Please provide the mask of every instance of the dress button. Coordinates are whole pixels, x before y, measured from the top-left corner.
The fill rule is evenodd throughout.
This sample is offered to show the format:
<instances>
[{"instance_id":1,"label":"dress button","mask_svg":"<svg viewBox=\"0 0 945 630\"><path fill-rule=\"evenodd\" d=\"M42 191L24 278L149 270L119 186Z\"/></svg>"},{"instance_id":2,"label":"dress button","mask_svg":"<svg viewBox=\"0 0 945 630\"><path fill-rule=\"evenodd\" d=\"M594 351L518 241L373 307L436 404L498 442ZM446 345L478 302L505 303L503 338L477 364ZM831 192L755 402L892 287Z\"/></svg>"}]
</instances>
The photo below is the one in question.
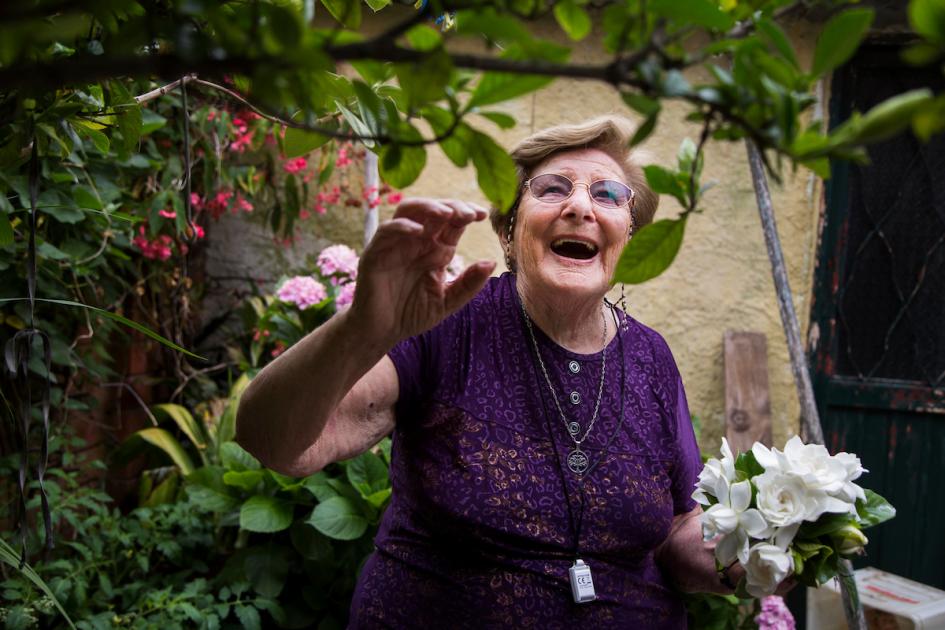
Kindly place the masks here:
<instances>
[{"instance_id":1,"label":"dress button","mask_svg":"<svg viewBox=\"0 0 945 630\"><path fill-rule=\"evenodd\" d=\"M575 374L576 374L581 371L580 370L580 365L577 361L574 360L570 361L568 366L570 371Z\"/></svg>"},{"instance_id":2,"label":"dress button","mask_svg":"<svg viewBox=\"0 0 945 630\"><path fill-rule=\"evenodd\" d=\"M576 391L572 391L570 394L570 402L575 405L579 404L581 402L581 398L580 394Z\"/></svg>"}]
</instances>

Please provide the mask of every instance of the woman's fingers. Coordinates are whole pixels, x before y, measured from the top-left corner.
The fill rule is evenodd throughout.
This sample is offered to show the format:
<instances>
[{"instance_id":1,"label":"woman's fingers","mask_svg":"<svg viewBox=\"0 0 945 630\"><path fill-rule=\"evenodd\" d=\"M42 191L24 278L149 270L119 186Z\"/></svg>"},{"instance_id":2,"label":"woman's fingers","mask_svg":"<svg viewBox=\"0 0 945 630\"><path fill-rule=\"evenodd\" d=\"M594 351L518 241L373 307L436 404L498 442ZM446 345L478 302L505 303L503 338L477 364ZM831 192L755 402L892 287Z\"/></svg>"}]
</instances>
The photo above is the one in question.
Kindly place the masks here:
<instances>
[{"instance_id":1,"label":"woman's fingers","mask_svg":"<svg viewBox=\"0 0 945 630\"><path fill-rule=\"evenodd\" d=\"M443 200L444 204L452 208L453 214L444 226L439 236L439 240L448 245L455 246L458 242L465 229L470 223L484 219L487 215L486 211L482 208L471 203L458 200Z\"/></svg>"},{"instance_id":2,"label":"woman's fingers","mask_svg":"<svg viewBox=\"0 0 945 630\"><path fill-rule=\"evenodd\" d=\"M445 294L445 307L447 313L451 313L459 309L477 294L482 288L489 278L496 265L495 261L480 261L471 265L453 282L446 287Z\"/></svg>"}]
</instances>

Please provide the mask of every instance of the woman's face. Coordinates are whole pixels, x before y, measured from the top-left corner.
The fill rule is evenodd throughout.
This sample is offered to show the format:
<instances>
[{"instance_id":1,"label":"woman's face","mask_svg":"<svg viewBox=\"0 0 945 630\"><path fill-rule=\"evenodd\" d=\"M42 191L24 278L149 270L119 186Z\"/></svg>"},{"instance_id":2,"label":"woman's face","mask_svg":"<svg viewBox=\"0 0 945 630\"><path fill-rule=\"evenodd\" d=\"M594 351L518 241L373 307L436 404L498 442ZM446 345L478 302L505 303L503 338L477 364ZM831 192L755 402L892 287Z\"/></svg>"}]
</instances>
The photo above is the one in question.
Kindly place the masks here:
<instances>
[{"instance_id":1,"label":"woman's face","mask_svg":"<svg viewBox=\"0 0 945 630\"><path fill-rule=\"evenodd\" d=\"M545 174L564 175L576 184L568 199L553 203L539 201L528 191L524 192L516 217L512 244L518 272L530 289L553 292L566 291L576 298L600 298L609 290L617 262L628 239L631 221L629 204L610 209L592 201L587 185L599 180L608 179L626 183L623 170L612 157L599 149L581 149L554 154L533 169L530 178Z\"/></svg>"}]
</instances>

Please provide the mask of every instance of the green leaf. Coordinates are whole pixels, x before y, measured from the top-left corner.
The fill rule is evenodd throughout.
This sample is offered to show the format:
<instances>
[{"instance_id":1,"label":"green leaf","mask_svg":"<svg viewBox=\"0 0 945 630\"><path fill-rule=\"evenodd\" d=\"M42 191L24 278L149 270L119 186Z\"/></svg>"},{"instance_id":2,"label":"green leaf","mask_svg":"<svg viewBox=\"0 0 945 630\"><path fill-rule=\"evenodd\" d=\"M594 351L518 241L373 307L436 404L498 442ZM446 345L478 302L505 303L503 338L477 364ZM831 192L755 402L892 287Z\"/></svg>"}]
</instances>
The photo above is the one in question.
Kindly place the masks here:
<instances>
[{"instance_id":1,"label":"green leaf","mask_svg":"<svg viewBox=\"0 0 945 630\"><path fill-rule=\"evenodd\" d=\"M743 474L739 476L739 480L750 479L753 477L764 473L764 469L757 461L753 453L749 450L739 454L734 465L735 469Z\"/></svg>"},{"instance_id":2,"label":"green leaf","mask_svg":"<svg viewBox=\"0 0 945 630\"><path fill-rule=\"evenodd\" d=\"M380 148L378 164L380 177L394 188L401 189L405 188L414 182L419 176L425 166L427 157L426 151L423 146L409 146L390 144Z\"/></svg>"},{"instance_id":3,"label":"green leaf","mask_svg":"<svg viewBox=\"0 0 945 630\"><path fill-rule=\"evenodd\" d=\"M578 41L586 37L590 32L592 24L591 20L586 11L573 0L561 0L554 5L554 15L558 23L572 40Z\"/></svg>"},{"instance_id":4,"label":"green leaf","mask_svg":"<svg viewBox=\"0 0 945 630\"><path fill-rule=\"evenodd\" d=\"M644 122L636 131L630 142L630 146L637 146L646 140L653 133L659 117L659 109L653 115L648 116Z\"/></svg>"},{"instance_id":5,"label":"green leaf","mask_svg":"<svg viewBox=\"0 0 945 630\"><path fill-rule=\"evenodd\" d=\"M866 502L858 501L856 506L858 515L862 529L868 528L886 521L896 516L896 510L885 498L871 490L865 488Z\"/></svg>"},{"instance_id":6,"label":"green leaf","mask_svg":"<svg viewBox=\"0 0 945 630\"><path fill-rule=\"evenodd\" d=\"M256 495L247 500L241 507L239 521L240 527L251 532L270 533L285 530L291 525L293 516L292 503L275 497L263 495Z\"/></svg>"},{"instance_id":7,"label":"green leaf","mask_svg":"<svg viewBox=\"0 0 945 630\"><path fill-rule=\"evenodd\" d=\"M375 13L381 10L392 3L392 0L364 0Z\"/></svg>"},{"instance_id":8,"label":"green leaf","mask_svg":"<svg viewBox=\"0 0 945 630\"><path fill-rule=\"evenodd\" d=\"M167 119L153 111L149 109L142 109L142 117L143 123L141 131L141 135L146 135L152 133L157 130L162 128L166 125Z\"/></svg>"},{"instance_id":9,"label":"green leaf","mask_svg":"<svg viewBox=\"0 0 945 630\"><path fill-rule=\"evenodd\" d=\"M633 109L646 117L651 117L658 113L661 109L661 105L659 101L637 93L626 92L621 94L621 96L625 103Z\"/></svg>"},{"instance_id":10,"label":"green leaf","mask_svg":"<svg viewBox=\"0 0 945 630\"><path fill-rule=\"evenodd\" d=\"M195 469L191 459L177 439L167 431L163 429L155 427L145 428L134 433L148 443L161 449L178 467L185 476L191 474Z\"/></svg>"},{"instance_id":11,"label":"green leaf","mask_svg":"<svg viewBox=\"0 0 945 630\"><path fill-rule=\"evenodd\" d=\"M674 26L695 25L717 30L729 30L735 25L735 19L720 9L718 3L707 0L652 0L649 4L649 10L662 17L668 18L673 22Z\"/></svg>"},{"instance_id":12,"label":"green leaf","mask_svg":"<svg viewBox=\"0 0 945 630\"><path fill-rule=\"evenodd\" d=\"M504 212L510 209L518 191L518 181L514 163L508 153L491 138L487 135L470 128L469 154L477 171L477 180L481 189L488 199L498 208Z\"/></svg>"},{"instance_id":13,"label":"green leaf","mask_svg":"<svg viewBox=\"0 0 945 630\"><path fill-rule=\"evenodd\" d=\"M866 35L873 21L874 13L873 9L852 9L843 12L830 19L819 37L815 50L811 73L815 76L821 76L846 62L855 52Z\"/></svg>"},{"instance_id":14,"label":"green leaf","mask_svg":"<svg viewBox=\"0 0 945 630\"><path fill-rule=\"evenodd\" d=\"M95 148L102 156L107 157L110 149L110 141L107 135L100 131L80 121L79 124L72 125L80 135L90 140Z\"/></svg>"},{"instance_id":15,"label":"green leaf","mask_svg":"<svg viewBox=\"0 0 945 630\"><path fill-rule=\"evenodd\" d=\"M795 69L799 69L799 65L793 48L787 36L778 24L769 18L763 17L756 22L756 28L764 37L778 52L782 58L792 65Z\"/></svg>"},{"instance_id":16,"label":"green leaf","mask_svg":"<svg viewBox=\"0 0 945 630\"><path fill-rule=\"evenodd\" d=\"M12 243L14 239L14 232L8 215L4 211L0 210L0 247L6 246Z\"/></svg>"},{"instance_id":17,"label":"green leaf","mask_svg":"<svg viewBox=\"0 0 945 630\"><path fill-rule=\"evenodd\" d=\"M539 89L551 83L554 77L493 72L484 72L467 104L467 108L480 107L510 100Z\"/></svg>"},{"instance_id":18,"label":"green leaf","mask_svg":"<svg viewBox=\"0 0 945 630\"><path fill-rule=\"evenodd\" d=\"M939 0L911 0L908 9L910 23L914 31L922 35L927 39L938 44L945 44L945 5Z\"/></svg>"},{"instance_id":19,"label":"green leaf","mask_svg":"<svg viewBox=\"0 0 945 630\"><path fill-rule=\"evenodd\" d=\"M329 141L330 137L311 131L288 127L283 142L283 150L287 158L294 158L306 155Z\"/></svg>"},{"instance_id":20,"label":"green leaf","mask_svg":"<svg viewBox=\"0 0 945 630\"><path fill-rule=\"evenodd\" d=\"M489 112L478 112L480 116L484 117L503 129L508 129L513 128L516 124L515 118L510 115L499 112L491 111Z\"/></svg>"},{"instance_id":21,"label":"green leaf","mask_svg":"<svg viewBox=\"0 0 945 630\"><path fill-rule=\"evenodd\" d=\"M357 30L361 23L361 0L320 0L335 20L351 30Z\"/></svg>"},{"instance_id":22,"label":"green leaf","mask_svg":"<svg viewBox=\"0 0 945 630\"><path fill-rule=\"evenodd\" d=\"M236 508L240 503L239 499L233 495L223 480L224 472L222 468L205 466L195 471L190 475L186 477L187 484L186 491L202 508L215 512L228 512Z\"/></svg>"},{"instance_id":23,"label":"green leaf","mask_svg":"<svg viewBox=\"0 0 945 630\"><path fill-rule=\"evenodd\" d=\"M662 220L645 226L636 232L624 250L619 261L615 275L615 281L631 284L639 284L658 276L670 266L680 248L685 228L685 218L675 220Z\"/></svg>"},{"instance_id":24,"label":"green leaf","mask_svg":"<svg viewBox=\"0 0 945 630\"><path fill-rule=\"evenodd\" d=\"M235 424L240 398L251 380L247 373L242 373L232 387L228 397L226 406L218 424L215 438L216 444L221 445L232 440L235 436Z\"/></svg>"},{"instance_id":25,"label":"green leaf","mask_svg":"<svg viewBox=\"0 0 945 630\"><path fill-rule=\"evenodd\" d=\"M649 165L644 167L644 172L649 186L655 193L672 195L685 208L687 204L687 182L683 175L657 165Z\"/></svg>"},{"instance_id":26,"label":"green leaf","mask_svg":"<svg viewBox=\"0 0 945 630\"><path fill-rule=\"evenodd\" d=\"M340 495L328 482L328 477L324 471L320 471L307 477L303 481L303 487L316 497L320 503L328 499Z\"/></svg>"},{"instance_id":27,"label":"green leaf","mask_svg":"<svg viewBox=\"0 0 945 630\"><path fill-rule=\"evenodd\" d=\"M229 441L221 444L220 449L220 454L221 462L226 468L237 471L250 470L258 470L262 467L258 460L244 449L237 442Z\"/></svg>"},{"instance_id":28,"label":"green leaf","mask_svg":"<svg viewBox=\"0 0 945 630\"><path fill-rule=\"evenodd\" d=\"M78 208L100 210L104 209L102 202L95 193L86 186L82 185L77 185L72 190L72 197Z\"/></svg>"},{"instance_id":29,"label":"green leaf","mask_svg":"<svg viewBox=\"0 0 945 630\"><path fill-rule=\"evenodd\" d=\"M190 412L184 407L179 405L166 403L168 404L159 404L152 407L157 415L164 415L172 419L181 431L185 433L192 443L200 450L206 449L207 445L207 438L204 426L196 421Z\"/></svg>"},{"instance_id":30,"label":"green leaf","mask_svg":"<svg viewBox=\"0 0 945 630\"><path fill-rule=\"evenodd\" d=\"M310 525L302 521L295 521L290 530L290 538L293 546L303 558L319 562L329 561L333 555L334 551L330 540Z\"/></svg>"},{"instance_id":31,"label":"green leaf","mask_svg":"<svg viewBox=\"0 0 945 630\"><path fill-rule=\"evenodd\" d=\"M285 584L288 575L289 565L289 549L281 545L269 544L264 546L253 548L249 550L244 561L244 570L251 586L256 592L265 597L274 598L279 596Z\"/></svg>"},{"instance_id":32,"label":"green leaf","mask_svg":"<svg viewBox=\"0 0 945 630\"><path fill-rule=\"evenodd\" d=\"M69 626L73 630L75 630L75 625L49 586L36 572L28 563L24 563L21 567L19 560L19 556L7 542L0 538L0 559L15 570L21 573L41 591L46 595L59 611Z\"/></svg>"},{"instance_id":33,"label":"green leaf","mask_svg":"<svg viewBox=\"0 0 945 630\"><path fill-rule=\"evenodd\" d=\"M346 474L349 481L360 493L363 498L389 487L388 469L381 459L368 450L348 462L346 468Z\"/></svg>"},{"instance_id":34,"label":"green leaf","mask_svg":"<svg viewBox=\"0 0 945 630\"><path fill-rule=\"evenodd\" d=\"M245 630L259 630L261 627L261 621L259 613L252 605L237 605L232 609L239 620L241 627Z\"/></svg>"},{"instance_id":35,"label":"green leaf","mask_svg":"<svg viewBox=\"0 0 945 630\"><path fill-rule=\"evenodd\" d=\"M413 63L401 63L395 64L395 73L401 87L408 99L410 109L416 109L429 102L434 102L443 98L452 72L452 60L446 52L440 49L427 54L421 61Z\"/></svg>"},{"instance_id":36,"label":"green leaf","mask_svg":"<svg viewBox=\"0 0 945 630\"><path fill-rule=\"evenodd\" d=\"M429 52L442 46L442 37L437 30L425 24L417 24L410 29L406 34L406 38L413 49L422 52Z\"/></svg>"},{"instance_id":37,"label":"green leaf","mask_svg":"<svg viewBox=\"0 0 945 630\"><path fill-rule=\"evenodd\" d=\"M113 80L109 84L112 95L112 104L116 111L117 125L122 137L122 147L125 151L130 152L136 149L143 129L143 122L142 109L135 101L131 94L119 80Z\"/></svg>"},{"instance_id":38,"label":"green leaf","mask_svg":"<svg viewBox=\"0 0 945 630\"><path fill-rule=\"evenodd\" d=\"M231 470L223 473L223 481L226 485L239 488L249 492L253 492L258 485L266 476L266 471L262 470L255 470L235 471Z\"/></svg>"},{"instance_id":39,"label":"green leaf","mask_svg":"<svg viewBox=\"0 0 945 630\"><path fill-rule=\"evenodd\" d=\"M841 147L878 142L893 136L900 132L910 125L913 116L933 100L932 92L926 88L909 91L892 97L880 103L861 116L854 116L833 130L828 146L831 150Z\"/></svg>"},{"instance_id":40,"label":"green leaf","mask_svg":"<svg viewBox=\"0 0 945 630\"><path fill-rule=\"evenodd\" d=\"M796 539L814 539L820 536L829 534L847 525L851 522L852 518L849 514L833 514L825 513L814 522L803 522L797 533Z\"/></svg>"},{"instance_id":41,"label":"green leaf","mask_svg":"<svg viewBox=\"0 0 945 630\"><path fill-rule=\"evenodd\" d=\"M328 499L315 507L307 522L319 531L330 538L338 540L353 540L362 536L367 529L368 522L351 501L344 497L337 496Z\"/></svg>"}]
</instances>

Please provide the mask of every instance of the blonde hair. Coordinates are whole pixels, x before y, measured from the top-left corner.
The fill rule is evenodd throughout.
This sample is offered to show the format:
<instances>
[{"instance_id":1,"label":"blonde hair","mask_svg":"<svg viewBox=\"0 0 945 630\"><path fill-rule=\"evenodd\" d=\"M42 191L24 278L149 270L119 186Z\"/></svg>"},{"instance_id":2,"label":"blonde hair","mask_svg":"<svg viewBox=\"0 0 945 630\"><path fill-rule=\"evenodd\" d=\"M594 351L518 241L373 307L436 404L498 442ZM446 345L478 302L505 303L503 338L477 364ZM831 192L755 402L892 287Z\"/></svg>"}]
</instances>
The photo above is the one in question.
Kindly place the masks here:
<instances>
[{"instance_id":1,"label":"blonde hair","mask_svg":"<svg viewBox=\"0 0 945 630\"><path fill-rule=\"evenodd\" d=\"M533 168L555 153L584 149L598 149L609 155L621 166L628 184L635 194L632 216L635 230L651 222L656 211L659 198L647 185L641 164L637 160L639 153L630 149L630 141L635 131L633 125L625 118L605 114L577 124L563 124L544 129L524 139L513 148L510 154L516 166L519 192L509 212L504 213L498 208L493 208L490 213L490 220L493 228L500 237L505 238L508 226L519 206L523 187Z\"/></svg>"}]
</instances>

